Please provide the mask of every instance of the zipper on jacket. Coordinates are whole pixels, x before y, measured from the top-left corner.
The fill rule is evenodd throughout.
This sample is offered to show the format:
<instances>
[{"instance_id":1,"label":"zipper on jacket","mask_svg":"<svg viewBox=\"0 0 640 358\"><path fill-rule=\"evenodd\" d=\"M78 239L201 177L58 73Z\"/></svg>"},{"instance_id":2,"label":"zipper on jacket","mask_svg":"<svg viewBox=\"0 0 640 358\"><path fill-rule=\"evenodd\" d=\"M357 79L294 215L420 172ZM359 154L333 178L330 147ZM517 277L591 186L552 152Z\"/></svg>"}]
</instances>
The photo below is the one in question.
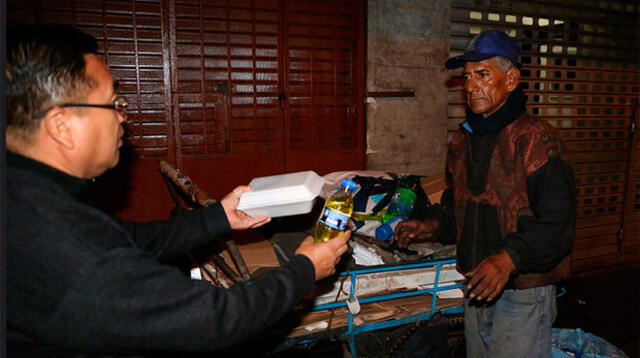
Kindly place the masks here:
<instances>
[{"instance_id":1,"label":"zipper on jacket","mask_svg":"<svg viewBox=\"0 0 640 358\"><path fill-rule=\"evenodd\" d=\"M495 207L496 211L498 223L503 244L507 243L506 242L506 238L503 225L502 212L501 208L497 206Z\"/></svg>"},{"instance_id":2,"label":"zipper on jacket","mask_svg":"<svg viewBox=\"0 0 640 358\"><path fill-rule=\"evenodd\" d=\"M478 202L474 202L475 207L474 214L474 224L473 241L472 262L472 264L471 269L475 269L476 265L477 265L476 261L478 234L478 218L479 204Z\"/></svg>"},{"instance_id":3,"label":"zipper on jacket","mask_svg":"<svg viewBox=\"0 0 640 358\"><path fill-rule=\"evenodd\" d=\"M472 252L471 269L475 268L477 264L476 261L478 229L478 219L479 203L472 200L474 207L474 217L473 226L474 226L472 238L472 246L473 250ZM470 134L467 132L465 132L466 139L468 152L467 163L465 163L467 167L468 172L469 164L474 161L473 153L472 150ZM470 180L469 179L469 175L467 173L466 181ZM467 185L467 190L470 190L468 182Z\"/></svg>"}]
</instances>

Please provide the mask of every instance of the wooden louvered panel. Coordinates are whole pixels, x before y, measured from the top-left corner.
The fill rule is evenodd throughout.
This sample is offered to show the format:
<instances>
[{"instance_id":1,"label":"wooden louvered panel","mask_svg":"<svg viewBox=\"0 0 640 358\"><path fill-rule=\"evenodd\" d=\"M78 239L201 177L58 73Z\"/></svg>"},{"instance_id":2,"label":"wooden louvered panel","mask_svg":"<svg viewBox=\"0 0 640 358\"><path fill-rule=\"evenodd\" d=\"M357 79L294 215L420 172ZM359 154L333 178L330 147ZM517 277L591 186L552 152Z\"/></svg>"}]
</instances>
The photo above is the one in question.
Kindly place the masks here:
<instances>
[{"instance_id":1,"label":"wooden louvered panel","mask_svg":"<svg viewBox=\"0 0 640 358\"><path fill-rule=\"evenodd\" d=\"M160 0L106 1L55 0L51 1L30 1L8 4L8 18L17 23L65 23L73 25L98 38L99 54L111 68L115 79L119 81L118 92L128 98L130 105L128 120L125 126L125 145L121 151L121 164L98 179L98 201L107 210L117 212L124 218L138 220L167 217L171 206L168 196L159 196L158 193L166 191L161 178L157 173L157 160L172 160L175 156L171 115L169 83L165 74L168 68L168 59L164 51L167 40L165 24L162 16L164 3ZM147 200L151 197L156 198L153 205L149 205Z\"/></svg>"},{"instance_id":2,"label":"wooden louvered panel","mask_svg":"<svg viewBox=\"0 0 640 358\"><path fill-rule=\"evenodd\" d=\"M33 23L35 19L34 8L34 0L27 1L15 0L6 0L6 6L7 14L6 19L7 25L20 24L26 24Z\"/></svg>"},{"instance_id":3,"label":"wooden louvered panel","mask_svg":"<svg viewBox=\"0 0 640 358\"><path fill-rule=\"evenodd\" d=\"M172 79L174 115L177 124L177 166L214 197L220 197L238 185L247 183L254 177L283 172L283 121L278 98L279 78L278 38L279 34L279 3L270 1L187 1L177 0L172 11L172 34L173 46L172 68L176 69Z\"/></svg>"},{"instance_id":4,"label":"wooden louvered panel","mask_svg":"<svg viewBox=\"0 0 640 358\"><path fill-rule=\"evenodd\" d=\"M611 253L610 254L596 255L591 257L576 259L572 259L572 272L576 273L593 272L604 271L609 270L619 264L620 260L619 256L615 254Z\"/></svg>"},{"instance_id":5,"label":"wooden louvered panel","mask_svg":"<svg viewBox=\"0 0 640 358\"><path fill-rule=\"evenodd\" d=\"M630 125L632 117L632 101L640 96L639 29L637 2L629 1L606 2L598 1L511 1L507 3L453 0L451 12L451 55L461 54L466 44L474 35L491 28L501 29L518 40L521 46L522 79L530 112L544 119L557 128L572 151L577 190L577 210L576 237L573 254L573 268L576 273L599 268L603 265L623 263L638 257L630 252L638 245L640 212L632 203L637 192L626 190L627 179L636 184L639 179L627 174L630 165L637 165L638 149L631 149ZM449 91L449 128L453 131L464 118L464 96L459 87L453 86ZM619 236L622 227L625 234Z\"/></svg>"},{"instance_id":6,"label":"wooden louvered panel","mask_svg":"<svg viewBox=\"0 0 640 358\"><path fill-rule=\"evenodd\" d=\"M39 23L64 23L71 24L96 37L98 41L100 54L111 68L114 76L119 82L119 93L126 96L130 103L130 108L125 141L135 152L138 157L167 157L173 155L169 123L170 109L166 103L166 85L164 74L161 1L68 1L42 1L29 4L32 19Z\"/></svg>"},{"instance_id":7,"label":"wooden louvered panel","mask_svg":"<svg viewBox=\"0 0 640 358\"><path fill-rule=\"evenodd\" d=\"M629 166L627 172L627 178L625 194L627 199L625 203L625 207L620 246L621 259L628 262L637 262L634 260L639 260L640 244L640 110L639 105L640 99L635 98L632 106L633 112L632 117L634 121L633 126L634 129L630 143L631 147L629 150Z\"/></svg>"},{"instance_id":8,"label":"wooden louvered panel","mask_svg":"<svg viewBox=\"0 0 640 358\"><path fill-rule=\"evenodd\" d=\"M174 138L171 117L171 109L168 102L169 84L165 75L165 64L168 59L163 50L165 24L162 17L162 1L73 1L75 26L97 37L100 52L104 53L104 59L111 69L114 77L119 83L118 92L127 97L130 103L128 114L128 121L125 127L125 148L122 152L122 162L127 164L118 167L114 172L123 176L112 180L107 176L103 185L105 189L105 201L110 201L110 185L122 185L121 181L127 182L128 189L123 193L129 197L118 210L123 217L141 220L152 217L167 217L167 210L171 209L169 197L161 196L153 205L149 205L147 198L157 196L158 192L166 190L161 178L157 175L149 175L157 171L157 161L170 159L175 156ZM129 165L135 161L135 165Z\"/></svg>"},{"instance_id":9,"label":"wooden louvered panel","mask_svg":"<svg viewBox=\"0 0 640 358\"><path fill-rule=\"evenodd\" d=\"M612 224L619 224L621 218L616 213L611 215L600 215L596 217L588 217L582 216L576 219L576 230L593 226L607 225Z\"/></svg>"},{"instance_id":10,"label":"wooden louvered panel","mask_svg":"<svg viewBox=\"0 0 640 358\"><path fill-rule=\"evenodd\" d=\"M120 82L120 92L129 98L132 110L126 130L126 145L122 151L122 165L107 173L105 180L114 187L122 183L127 188L117 189L128 197L117 207L111 205L123 218L141 220L167 217L170 209L169 197L157 169L158 160L163 159L182 170L214 197L220 197L237 185L244 184L254 177L292 171L312 169L322 173L345 169L362 169L364 161L362 113L352 104L361 102L363 89L363 52L364 3L359 1L321 1L307 2L260 0L178 0L98 1L81 0L25 1L9 0L9 23L58 22L73 24L97 37L104 57ZM288 64L288 13L303 14L296 21L304 25L311 19L318 24L300 31L312 31L313 36L301 35L290 52L298 60ZM305 130L289 131L283 114L293 109L312 130L312 137L305 137ZM324 146L314 151L286 151L294 142L296 146L328 140L341 144L331 148ZM290 97L285 84L288 75L293 79L292 91L303 95ZM319 13L308 13L312 5ZM289 109L288 102L292 101L296 104ZM323 161L315 160L323 153Z\"/></svg>"},{"instance_id":11,"label":"wooden louvered panel","mask_svg":"<svg viewBox=\"0 0 640 358\"><path fill-rule=\"evenodd\" d=\"M176 1L174 27L175 47L174 66L177 70L173 82L174 94L175 115L180 124L178 136L180 140L178 157L224 153L278 152L280 148L282 128L277 98L278 80L278 64L277 51L278 19L277 4L263 2L252 7L252 1L238 2L216 1Z\"/></svg>"},{"instance_id":12,"label":"wooden louvered panel","mask_svg":"<svg viewBox=\"0 0 640 358\"><path fill-rule=\"evenodd\" d=\"M354 45L359 39L356 25L360 8L357 1L324 1L298 0L290 2L286 17L286 95L288 99L286 107L288 170L301 170L307 168L313 168L321 172L340 169L360 169L363 164L361 137L358 132L361 127L361 120L355 110L357 94L353 88L361 78L354 73L356 53ZM331 151L342 151L333 154L336 161L328 162Z\"/></svg>"}]
</instances>

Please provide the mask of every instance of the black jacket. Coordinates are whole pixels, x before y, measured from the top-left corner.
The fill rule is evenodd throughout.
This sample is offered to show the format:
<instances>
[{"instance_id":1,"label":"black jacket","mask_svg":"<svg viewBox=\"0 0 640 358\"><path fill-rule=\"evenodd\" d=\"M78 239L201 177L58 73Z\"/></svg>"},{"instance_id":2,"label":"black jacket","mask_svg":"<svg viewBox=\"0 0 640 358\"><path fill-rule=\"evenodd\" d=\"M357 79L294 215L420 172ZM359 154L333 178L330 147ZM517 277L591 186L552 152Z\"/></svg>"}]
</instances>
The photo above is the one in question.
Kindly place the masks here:
<instances>
[{"instance_id":1,"label":"black jacket","mask_svg":"<svg viewBox=\"0 0 640 358\"><path fill-rule=\"evenodd\" d=\"M213 351L234 345L277 321L313 287L314 269L309 259L301 255L295 256L289 264L272 270L249 284L238 284L228 289L217 288L205 281L191 280L175 267L161 264L159 260L178 256L213 239L217 235L229 232L230 228L221 205L185 213L173 220L141 224L123 223L80 201L88 181L71 177L44 164L7 152L7 349L9 356L28 356L155 355L161 351Z\"/></svg>"}]
</instances>

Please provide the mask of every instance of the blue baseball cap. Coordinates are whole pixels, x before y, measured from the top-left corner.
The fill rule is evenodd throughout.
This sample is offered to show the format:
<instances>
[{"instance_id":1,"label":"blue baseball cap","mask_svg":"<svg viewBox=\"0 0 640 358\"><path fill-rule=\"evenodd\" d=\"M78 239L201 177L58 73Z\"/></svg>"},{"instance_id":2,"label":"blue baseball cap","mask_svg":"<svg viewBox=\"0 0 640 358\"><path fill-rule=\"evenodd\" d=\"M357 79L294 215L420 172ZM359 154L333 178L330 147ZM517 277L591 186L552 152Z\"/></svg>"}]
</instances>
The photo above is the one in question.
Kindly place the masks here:
<instances>
[{"instance_id":1,"label":"blue baseball cap","mask_svg":"<svg viewBox=\"0 0 640 358\"><path fill-rule=\"evenodd\" d=\"M495 30L490 30L482 33L474 37L467 45L465 49L465 54L450 58L444 64L447 69L454 69L463 67L465 62L475 62L480 61L497 56L503 57L509 60L515 65L518 63L519 46L517 42L501 31Z\"/></svg>"}]
</instances>

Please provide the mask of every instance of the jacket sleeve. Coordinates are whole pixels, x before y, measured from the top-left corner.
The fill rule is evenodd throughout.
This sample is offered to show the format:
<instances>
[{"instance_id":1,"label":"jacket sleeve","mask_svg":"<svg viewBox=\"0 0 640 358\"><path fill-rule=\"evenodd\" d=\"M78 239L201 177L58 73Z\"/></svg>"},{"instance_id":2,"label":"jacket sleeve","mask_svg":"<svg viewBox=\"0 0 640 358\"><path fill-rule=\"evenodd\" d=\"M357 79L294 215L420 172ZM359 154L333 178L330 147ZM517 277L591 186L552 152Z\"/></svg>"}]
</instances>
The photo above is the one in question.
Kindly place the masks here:
<instances>
[{"instance_id":1,"label":"jacket sleeve","mask_svg":"<svg viewBox=\"0 0 640 358\"><path fill-rule=\"evenodd\" d=\"M68 293L49 319L36 328L45 340L54 345L95 352L126 354L159 350L191 352L220 350L232 346L258 332L267 328L281 318L312 289L315 275L312 263L306 256L296 255L285 265L266 272L253 282L239 283L228 289L218 288L207 282L189 279L176 269L166 265L160 265L142 251L118 248L97 260L91 269L80 271Z\"/></svg>"},{"instance_id":2,"label":"jacket sleeve","mask_svg":"<svg viewBox=\"0 0 640 358\"><path fill-rule=\"evenodd\" d=\"M127 231L138 246L160 260L172 258L181 255L188 250L202 245L213 240L216 236L232 232L221 204L218 202L210 207L182 212L171 220L142 223L126 222L120 222L121 226Z\"/></svg>"},{"instance_id":3,"label":"jacket sleeve","mask_svg":"<svg viewBox=\"0 0 640 358\"><path fill-rule=\"evenodd\" d=\"M527 191L531 212L519 214L516 232L508 234L505 241L505 249L511 257L516 267L516 273L545 272L556 266L571 251L574 230L575 210L575 187L571 164L554 155L527 178Z\"/></svg>"},{"instance_id":4,"label":"jacket sleeve","mask_svg":"<svg viewBox=\"0 0 640 358\"><path fill-rule=\"evenodd\" d=\"M453 189L449 187L450 188L445 189L441 197L440 203L433 204L428 210L426 217L434 219L438 222L438 232L436 238L437 241L443 244L456 244L456 231L454 219L454 200L453 196L454 194ZM447 182L451 182L451 174L447 169L446 174Z\"/></svg>"}]
</instances>

